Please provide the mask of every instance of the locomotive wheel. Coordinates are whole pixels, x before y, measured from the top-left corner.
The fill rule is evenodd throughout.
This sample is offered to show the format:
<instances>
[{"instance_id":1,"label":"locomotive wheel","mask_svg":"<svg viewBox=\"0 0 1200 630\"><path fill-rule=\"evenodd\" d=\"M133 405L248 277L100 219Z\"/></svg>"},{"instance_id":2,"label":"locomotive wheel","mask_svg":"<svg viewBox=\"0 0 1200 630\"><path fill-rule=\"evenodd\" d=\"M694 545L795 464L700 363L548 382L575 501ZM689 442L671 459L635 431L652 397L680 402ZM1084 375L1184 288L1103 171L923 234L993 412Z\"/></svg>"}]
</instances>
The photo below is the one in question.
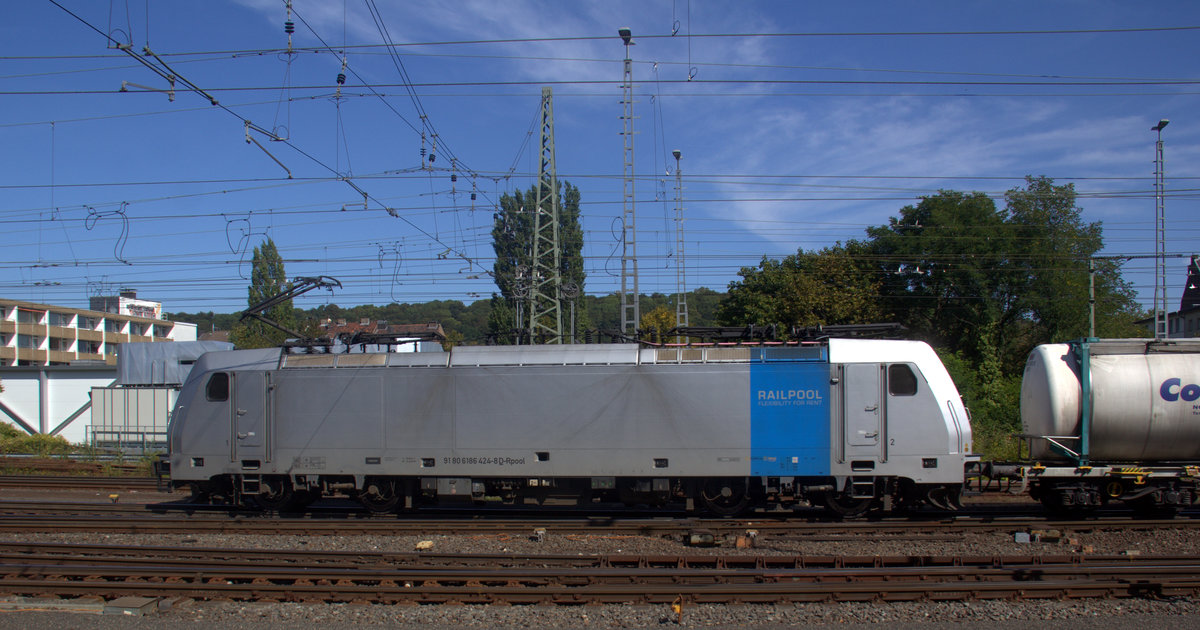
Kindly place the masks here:
<instances>
[{"instance_id":1,"label":"locomotive wheel","mask_svg":"<svg viewBox=\"0 0 1200 630\"><path fill-rule=\"evenodd\" d=\"M851 518L860 516L866 513L871 507L875 498L853 498L842 494L832 493L825 494L825 504L827 509L836 516L843 518Z\"/></svg>"},{"instance_id":2,"label":"locomotive wheel","mask_svg":"<svg viewBox=\"0 0 1200 630\"><path fill-rule=\"evenodd\" d=\"M304 489L294 491L293 498L289 505L290 508L298 510L306 508L321 498L321 492L316 489Z\"/></svg>"},{"instance_id":3,"label":"locomotive wheel","mask_svg":"<svg viewBox=\"0 0 1200 630\"><path fill-rule=\"evenodd\" d=\"M744 480L710 480L705 483L701 493L701 499L708 509L719 516L728 517L736 515L745 510L749 504L749 498Z\"/></svg>"},{"instance_id":4,"label":"locomotive wheel","mask_svg":"<svg viewBox=\"0 0 1200 630\"><path fill-rule=\"evenodd\" d=\"M374 513L387 513L395 510L399 504L400 496L393 481L373 479L366 482L365 486L358 496L359 501L370 511Z\"/></svg>"},{"instance_id":5,"label":"locomotive wheel","mask_svg":"<svg viewBox=\"0 0 1200 630\"><path fill-rule=\"evenodd\" d=\"M255 500L259 506L266 510L284 510L292 507L295 496L289 479L276 477L261 480L261 493L255 496Z\"/></svg>"},{"instance_id":6,"label":"locomotive wheel","mask_svg":"<svg viewBox=\"0 0 1200 630\"><path fill-rule=\"evenodd\" d=\"M190 496L187 502L194 504L207 504L211 502L212 497L210 492L199 483L195 482L190 484Z\"/></svg>"}]
</instances>

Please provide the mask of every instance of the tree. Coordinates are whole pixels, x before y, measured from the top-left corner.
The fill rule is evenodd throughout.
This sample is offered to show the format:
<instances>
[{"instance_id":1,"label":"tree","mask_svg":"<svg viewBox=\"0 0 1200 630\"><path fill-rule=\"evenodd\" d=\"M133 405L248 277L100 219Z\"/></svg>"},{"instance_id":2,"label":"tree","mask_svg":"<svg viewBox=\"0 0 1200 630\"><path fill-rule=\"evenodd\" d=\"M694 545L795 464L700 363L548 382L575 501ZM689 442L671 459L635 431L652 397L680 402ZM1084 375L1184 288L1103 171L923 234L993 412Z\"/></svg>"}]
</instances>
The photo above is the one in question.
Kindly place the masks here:
<instances>
[{"instance_id":1,"label":"tree","mask_svg":"<svg viewBox=\"0 0 1200 630\"><path fill-rule=\"evenodd\" d=\"M676 315L673 310L664 305L660 305L649 311L644 313L643 312L639 325L640 330L645 334L649 334L654 338L660 339L667 332L676 327Z\"/></svg>"},{"instance_id":2,"label":"tree","mask_svg":"<svg viewBox=\"0 0 1200 630\"><path fill-rule=\"evenodd\" d=\"M511 332L517 328L516 309L521 308L527 318L529 279L533 266L531 247L537 190L535 185L524 193L516 191L511 195L506 194L501 197L499 210L494 214L493 247L496 257L493 269L493 276L501 297L509 304L509 309L497 309L493 299L493 316L489 318L488 333L502 343L512 342ZM580 223L580 191L568 182L561 182L557 191L559 202L559 220L560 272L564 288L573 284L579 297L583 295L586 276L582 258L583 233ZM576 306L576 327L581 331L590 324L581 298ZM567 296L563 296L563 328L568 327L569 304Z\"/></svg>"},{"instance_id":3,"label":"tree","mask_svg":"<svg viewBox=\"0 0 1200 630\"><path fill-rule=\"evenodd\" d=\"M884 226L868 228L872 253L878 262L885 308L916 335L931 342L936 346L946 346L965 351L973 363L982 355L977 332L990 326L1015 320L1014 298L1006 270L1008 242L1003 215L987 195L943 190L913 206L906 206Z\"/></svg>"},{"instance_id":4,"label":"tree","mask_svg":"<svg viewBox=\"0 0 1200 630\"><path fill-rule=\"evenodd\" d=\"M986 194L942 191L900 211L887 225L867 229L883 285L886 308L917 335L939 347L952 349L976 367L995 353L1005 375L1019 372L1030 349L1036 344L1087 336L1089 261L1104 247L1100 223L1084 224L1072 185L1056 186L1046 177L1027 177L1025 187L1008 190L1003 211ZM1130 285L1121 278L1116 261L1097 260L1097 335L1132 336L1143 334L1131 325L1140 315Z\"/></svg>"},{"instance_id":5,"label":"tree","mask_svg":"<svg viewBox=\"0 0 1200 630\"><path fill-rule=\"evenodd\" d=\"M1005 193L1008 221L1014 237L1012 261L1021 291L1015 303L1022 314L1038 324L1036 343L1062 341L1088 336L1089 263L1104 247L1101 222L1083 223L1073 184L1056 186L1046 177L1027 177L1025 189L1015 188ZM1095 261L1097 336L1139 336L1146 333L1131 323L1143 315L1134 298L1132 286L1121 277L1117 261L1102 259Z\"/></svg>"},{"instance_id":6,"label":"tree","mask_svg":"<svg viewBox=\"0 0 1200 630\"><path fill-rule=\"evenodd\" d=\"M728 294L717 307L716 320L725 325L779 325L785 328L826 324L852 324L878 322L881 313L878 307L879 282L858 254L864 249L860 243L852 242L813 252L800 251L777 262L764 257L757 268L747 267L738 272L742 280L730 282Z\"/></svg>"},{"instance_id":7,"label":"tree","mask_svg":"<svg viewBox=\"0 0 1200 630\"><path fill-rule=\"evenodd\" d=\"M291 288L291 283L287 279L283 261L272 239L268 239L262 246L254 249L252 261L251 282L248 288L248 306L252 306ZM288 337L285 333L256 320L246 319L235 324L230 335L230 340L240 349L273 347L281 344ZM263 315L284 327L293 330L297 330L297 318L291 299L269 308Z\"/></svg>"}]
</instances>

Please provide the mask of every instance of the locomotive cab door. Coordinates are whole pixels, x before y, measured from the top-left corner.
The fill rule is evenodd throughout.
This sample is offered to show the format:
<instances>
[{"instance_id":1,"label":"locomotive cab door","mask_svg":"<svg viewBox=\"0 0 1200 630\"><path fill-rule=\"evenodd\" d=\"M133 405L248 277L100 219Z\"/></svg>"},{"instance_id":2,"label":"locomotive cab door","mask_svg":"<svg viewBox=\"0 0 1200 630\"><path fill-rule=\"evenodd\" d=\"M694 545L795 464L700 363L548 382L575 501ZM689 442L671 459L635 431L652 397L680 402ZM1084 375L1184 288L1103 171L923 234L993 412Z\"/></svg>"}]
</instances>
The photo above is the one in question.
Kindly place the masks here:
<instances>
[{"instance_id":1,"label":"locomotive cab door","mask_svg":"<svg viewBox=\"0 0 1200 630\"><path fill-rule=\"evenodd\" d=\"M231 372L232 398L234 403L231 407L233 434L233 449L234 461L240 461L245 468L256 468L268 459L266 450L269 406L268 386L269 382L269 374L264 371Z\"/></svg>"},{"instance_id":2,"label":"locomotive cab door","mask_svg":"<svg viewBox=\"0 0 1200 630\"><path fill-rule=\"evenodd\" d=\"M866 459L883 461L882 453L884 416L882 400L881 370L879 364L845 364L843 370L843 423L844 452L846 460L862 460Z\"/></svg>"}]
</instances>

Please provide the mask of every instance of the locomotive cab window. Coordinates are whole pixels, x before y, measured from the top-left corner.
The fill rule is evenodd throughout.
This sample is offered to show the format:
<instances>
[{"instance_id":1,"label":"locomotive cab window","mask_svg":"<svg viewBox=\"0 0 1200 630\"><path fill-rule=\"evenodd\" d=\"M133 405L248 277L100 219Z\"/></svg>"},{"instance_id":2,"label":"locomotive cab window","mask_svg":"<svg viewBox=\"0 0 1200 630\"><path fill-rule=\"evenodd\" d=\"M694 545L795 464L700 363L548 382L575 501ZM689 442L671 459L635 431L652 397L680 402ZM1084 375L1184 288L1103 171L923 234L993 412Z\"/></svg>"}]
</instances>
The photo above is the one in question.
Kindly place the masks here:
<instances>
[{"instance_id":1,"label":"locomotive cab window","mask_svg":"<svg viewBox=\"0 0 1200 630\"><path fill-rule=\"evenodd\" d=\"M213 374L208 381L206 389L206 396L208 401L227 401L229 396L229 373L219 372Z\"/></svg>"},{"instance_id":2,"label":"locomotive cab window","mask_svg":"<svg viewBox=\"0 0 1200 630\"><path fill-rule=\"evenodd\" d=\"M917 394L918 383L916 375L910 366L906 364L893 364L888 366L888 390L891 395L898 396L913 396Z\"/></svg>"}]
</instances>

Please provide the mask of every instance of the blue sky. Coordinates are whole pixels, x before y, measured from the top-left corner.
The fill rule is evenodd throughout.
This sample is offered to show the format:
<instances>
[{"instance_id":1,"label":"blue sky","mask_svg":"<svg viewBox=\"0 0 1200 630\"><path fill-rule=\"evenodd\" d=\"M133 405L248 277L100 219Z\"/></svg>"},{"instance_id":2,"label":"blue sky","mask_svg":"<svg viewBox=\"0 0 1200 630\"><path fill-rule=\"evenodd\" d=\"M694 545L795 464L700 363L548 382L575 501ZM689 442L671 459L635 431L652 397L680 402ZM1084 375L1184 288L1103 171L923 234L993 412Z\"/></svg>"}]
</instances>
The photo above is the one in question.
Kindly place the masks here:
<instances>
[{"instance_id":1,"label":"blue sky","mask_svg":"<svg viewBox=\"0 0 1200 630\"><path fill-rule=\"evenodd\" d=\"M674 148L682 153L686 285L724 289L744 265L857 237L937 189L980 190L999 198L1031 173L1076 185L1086 220L1104 222L1107 254L1135 256L1154 253L1154 123L1165 117L1167 252L1188 256L1200 250L1199 179L1200 5L1188 2L1020 2L546 2L294 1L292 55L288 55L284 0L180 2L58 0L87 24L46 0L6 5L0 37L0 297L84 307L89 294L130 286L171 311L237 311L245 306L250 251L269 235L281 247L289 275L330 275L342 281L344 289L302 297L298 306L478 299L491 295L491 212L504 192L529 189L536 177L541 86L553 86L558 174L582 190L589 294L609 293L619 288L623 151L620 94L624 49L616 29L632 28L635 92L635 160L640 288L644 293L675 291ZM172 102L167 81L137 59L111 48L102 32L140 52L147 46L179 77ZM1124 265L1146 308L1152 303L1154 261L1135 258ZM1176 308L1185 277L1185 258L1168 260L1170 308ZM335 91L344 58L347 81ZM186 88L185 80L221 103Z\"/></svg>"}]
</instances>

